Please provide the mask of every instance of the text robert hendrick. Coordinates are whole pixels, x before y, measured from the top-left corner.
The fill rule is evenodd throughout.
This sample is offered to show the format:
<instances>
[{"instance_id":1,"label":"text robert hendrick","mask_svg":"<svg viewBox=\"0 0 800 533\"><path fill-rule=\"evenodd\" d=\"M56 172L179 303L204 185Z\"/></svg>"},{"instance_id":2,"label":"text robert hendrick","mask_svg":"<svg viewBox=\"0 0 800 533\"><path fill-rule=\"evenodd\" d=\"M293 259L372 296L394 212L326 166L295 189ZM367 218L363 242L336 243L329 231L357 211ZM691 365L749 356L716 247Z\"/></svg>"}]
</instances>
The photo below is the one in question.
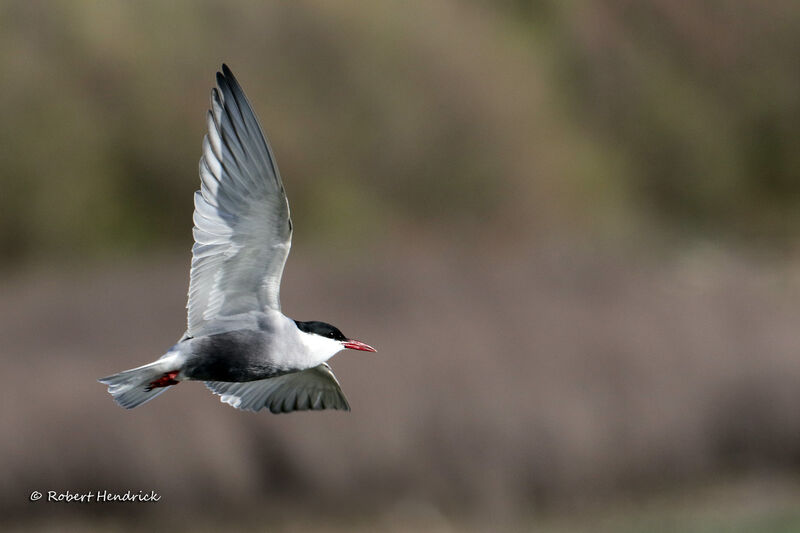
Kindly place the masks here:
<instances>
[{"instance_id":1,"label":"text robert hendrick","mask_svg":"<svg viewBox=\"0 0 800 533\"><path fill-rule=\"evenodd\" d=\"M85 503L98 502L102 503L109 502L160 502L161 496L154 491L136 491L114 492L106 490L101 490L82 492L75 492L67 490L62 492L54 491L48 491L45 495L35 490L30 497L31 501L43 500L49 502L80 503Z\"/></svg>"}]
</instances>

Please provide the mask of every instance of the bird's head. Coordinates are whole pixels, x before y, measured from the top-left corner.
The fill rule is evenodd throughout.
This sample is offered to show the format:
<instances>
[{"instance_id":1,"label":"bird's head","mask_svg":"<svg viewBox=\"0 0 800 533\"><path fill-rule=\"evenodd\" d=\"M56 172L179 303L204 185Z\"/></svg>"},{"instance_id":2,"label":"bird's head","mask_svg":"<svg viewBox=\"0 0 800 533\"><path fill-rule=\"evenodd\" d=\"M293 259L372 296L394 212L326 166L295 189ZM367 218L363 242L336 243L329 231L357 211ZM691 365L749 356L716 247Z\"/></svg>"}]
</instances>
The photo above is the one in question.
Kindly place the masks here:
<instances>
[{"instance_id":1,"label":"bird's head","mask_svg":"<svg viewBox=\"0 0 800 533\"><path fill-rule=\"evenodd\" d=\"M376 352L376 349L358 340L347 338L339 329L332 325L321 321L311 321L305 322L299 321L295 321L298 328L303 332L313 336L313 344L328 348L334 353L338 352L342 349L348 349L372 352Z\"/></svg>"}]
</instances>

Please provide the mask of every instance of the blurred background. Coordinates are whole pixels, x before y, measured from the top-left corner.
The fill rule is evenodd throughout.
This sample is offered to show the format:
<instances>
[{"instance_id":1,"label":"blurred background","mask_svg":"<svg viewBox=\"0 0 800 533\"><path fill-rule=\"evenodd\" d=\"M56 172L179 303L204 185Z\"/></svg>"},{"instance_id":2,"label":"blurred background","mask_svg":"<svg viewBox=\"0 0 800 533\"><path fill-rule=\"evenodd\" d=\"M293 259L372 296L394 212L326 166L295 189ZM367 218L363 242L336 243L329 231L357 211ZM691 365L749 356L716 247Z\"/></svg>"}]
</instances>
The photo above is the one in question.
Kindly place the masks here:
<instances>
[{"instance_id":1,"label":"blurred background","mask_svg":"<svg viewBox=\"0 0 800 533\"><path fill-rule=\"evenodd\" d=\"M647 1L474 0L425 2L5 2L0 5L0 340L0 425L0 515L4 530L104 530L403 531L761 531L800 531L800 132L800 6L791 0ZM332 363L352 406L352 413L253 414L235 411L196 383L186 383L133 412L117 407L96 378L145 363L162 354L184 332L193 196L210 89L222 61L232 66L271 140L289 194L296 232L282 290L283 312L300 320L325 320L378 348L379 354L341 353ZM157 491L158 503L71 504L28 501L31 491Z\"/></svg>"}]
</instances>

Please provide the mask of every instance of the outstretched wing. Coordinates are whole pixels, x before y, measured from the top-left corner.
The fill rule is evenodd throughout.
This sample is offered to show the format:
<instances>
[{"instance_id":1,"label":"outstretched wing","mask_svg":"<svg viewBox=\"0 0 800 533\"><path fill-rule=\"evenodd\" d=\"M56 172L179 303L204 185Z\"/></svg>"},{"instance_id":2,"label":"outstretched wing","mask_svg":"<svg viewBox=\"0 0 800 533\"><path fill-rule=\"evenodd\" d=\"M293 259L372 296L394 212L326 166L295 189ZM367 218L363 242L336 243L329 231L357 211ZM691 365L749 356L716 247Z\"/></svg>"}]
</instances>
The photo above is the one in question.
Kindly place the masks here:
<instances>
[{"instance_id":1,"label":"outstretched wing","mask_svg":"<svg viewBox=\"0 0 800 533\"><path fill-rule=\"evenodd\" d=\"M221 396L221 401L241 410L258 411L265 407L273 413L286 413L294 411L334 409L349 411L350 407L330 367L325 363L306 370L257 381L245 382L205 382L206 386L214 393Z\"/></svg>"},{"instance_id":2,"label":"outstretched wing","mask_svg":"<svg viewBox=\"0 0 800 533\"><path fill-rule=\"evenodd\" d=\"M204 138L200 164L201 190L195 193L194 240L188 303L188 337L208 333L204 328L213 319L269 308L280 310L279 290L283 269L291 246L292 226L287 198L273 154L241 87L227 66L223 65L216 78L218 87L211 92L211 109L207 115L208 133Z\"/></svg>"}]
</instances>

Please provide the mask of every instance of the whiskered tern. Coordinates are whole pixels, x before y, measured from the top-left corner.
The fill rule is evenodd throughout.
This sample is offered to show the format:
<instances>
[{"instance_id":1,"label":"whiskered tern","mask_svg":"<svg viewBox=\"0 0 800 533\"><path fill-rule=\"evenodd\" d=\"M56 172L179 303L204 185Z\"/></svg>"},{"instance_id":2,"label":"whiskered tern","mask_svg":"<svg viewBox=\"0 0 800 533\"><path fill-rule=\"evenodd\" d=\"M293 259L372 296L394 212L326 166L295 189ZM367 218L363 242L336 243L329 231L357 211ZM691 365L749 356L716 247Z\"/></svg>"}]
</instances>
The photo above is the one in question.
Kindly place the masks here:
<instances>
[{"instance_id":1,"label":"whiskered tern","mask_svg":"<svg viewBox=\"0 0 800 533\"><path fill-rule=\"evenodd\" d=\"M303 410L351 409L327 361L341 349L376 351L365 343L346 337L338 328L320 321L296 321L281 313L279 294L282 273L291 246L292 226L288 202L272 150L242 89L229 68L224 64L216 76L217 86L211 93L211 108L207 115L208 132L203 141L199 168L201 187L194 197L194 226L186 334L158 360L99 380L122 408L134 408L152 399L170 387L189 380L202 381L221 401L240 409L255 411L265 408L275 413Z\"/></svg>"}]
</instances>

